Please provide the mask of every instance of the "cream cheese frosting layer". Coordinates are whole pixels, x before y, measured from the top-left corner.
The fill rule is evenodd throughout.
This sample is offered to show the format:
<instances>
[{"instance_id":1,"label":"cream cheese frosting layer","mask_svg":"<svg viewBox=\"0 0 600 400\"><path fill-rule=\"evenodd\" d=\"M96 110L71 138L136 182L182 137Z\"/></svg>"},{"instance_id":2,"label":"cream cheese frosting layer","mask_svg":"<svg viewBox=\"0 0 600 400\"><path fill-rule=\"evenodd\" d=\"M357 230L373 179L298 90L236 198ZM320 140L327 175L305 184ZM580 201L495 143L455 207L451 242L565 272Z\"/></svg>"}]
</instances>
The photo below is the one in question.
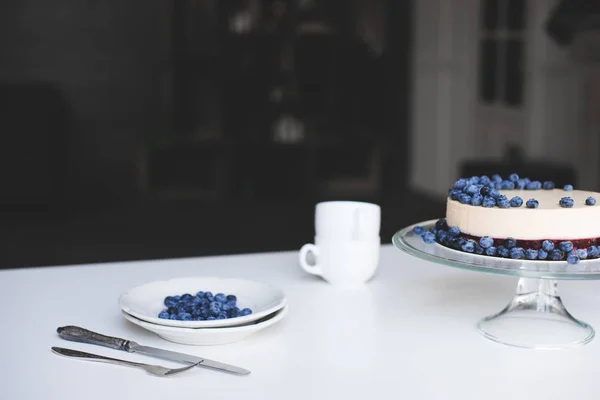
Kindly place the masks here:
<instances>
[{"instance_id":1,"label":"cream cheese frosting layer","mask_svg":"<svg viewBox=\"0 0 600 400\"><path fill-rule=\"evenodd\" d=\"M554 239L559 240L595 238L600 237L600 204L591 206L586 205L586 198L593 197L600 200L600 193L580 190L566 191L561 188L551 190L500 190L509 200L516 195L523 199L523 205L519 207L501 208L497 207L489 208L464 204L449 198L447 199L446 218L448 225L458 227L461 232L474 236L490 236L494 238L511 238L526 240ZM564 208L559 205L559 200L564 197L571 197L574 201L573 208ZM526 208L526 202L530 199L536 199L539 203L538 208Z\"/></svg>"}]
</instances>

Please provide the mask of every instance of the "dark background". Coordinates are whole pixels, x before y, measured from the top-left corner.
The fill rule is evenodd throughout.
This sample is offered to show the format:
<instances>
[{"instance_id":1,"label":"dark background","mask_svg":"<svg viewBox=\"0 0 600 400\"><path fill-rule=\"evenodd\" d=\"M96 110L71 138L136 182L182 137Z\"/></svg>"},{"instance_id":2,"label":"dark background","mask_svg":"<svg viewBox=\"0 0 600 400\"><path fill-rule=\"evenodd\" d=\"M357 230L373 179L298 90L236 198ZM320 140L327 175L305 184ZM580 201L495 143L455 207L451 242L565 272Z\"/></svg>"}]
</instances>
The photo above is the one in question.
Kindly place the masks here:
<instances>
[{"instance_id":1,"label":"dark background","mask_svg":"<svg viewBox=\"0 0 600 400\"><path fill-rule=\"evenodd\" d=\"M319 201L339 199L371 201L382 205L381 242L389 243L394 232L411 223L444 215L445 201L413 193L407 184L410 159L410 78L413 0L244 1L240 0L127 1L3 0L0 11L0 268L6 268L298 249L313 238L314 205ZM490 165L465 165L463 171L471 175L513 168L521 162L518 149L511 150L505 163ZM570 171L558 170L555 179L576 183Z\"/></svg>"}]
</instances>

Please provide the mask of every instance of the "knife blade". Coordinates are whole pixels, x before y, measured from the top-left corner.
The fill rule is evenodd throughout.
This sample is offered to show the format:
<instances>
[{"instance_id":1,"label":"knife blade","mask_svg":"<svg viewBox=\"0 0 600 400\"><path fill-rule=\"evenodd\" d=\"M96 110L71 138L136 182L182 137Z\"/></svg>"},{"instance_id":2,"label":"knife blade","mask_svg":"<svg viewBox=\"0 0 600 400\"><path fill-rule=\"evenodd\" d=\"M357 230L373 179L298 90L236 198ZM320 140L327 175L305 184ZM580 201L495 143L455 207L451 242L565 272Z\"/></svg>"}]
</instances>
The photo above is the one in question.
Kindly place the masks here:
<instances>
[{"instance_id":1,"label":"knife blade","mask_svg":"<svg viewBox=\"0 0 600 400\"><path fill-rule=\"evenodd\" d=\"M204 367L236 374L241 375L246 375L251 372L245 369L220 362L192 355L141 345L136 342L120 338L107 336L76 326L65 326L57 328L58 335L63 339L71 341L97 345L132 353L137 353L178 362L193 363L199 363L197 367Z\"/></svg>"}]
</instances>

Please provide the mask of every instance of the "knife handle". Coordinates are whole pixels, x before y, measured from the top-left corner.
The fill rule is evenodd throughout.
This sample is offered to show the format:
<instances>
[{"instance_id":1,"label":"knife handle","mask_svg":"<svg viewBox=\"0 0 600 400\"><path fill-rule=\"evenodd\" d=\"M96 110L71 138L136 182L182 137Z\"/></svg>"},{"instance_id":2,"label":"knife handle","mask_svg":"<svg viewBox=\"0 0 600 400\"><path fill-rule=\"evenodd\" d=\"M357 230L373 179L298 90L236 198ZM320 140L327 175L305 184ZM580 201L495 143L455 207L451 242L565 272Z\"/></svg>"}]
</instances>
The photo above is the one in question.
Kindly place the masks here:
<instances>
[{"instance_id":1,"label":"knife handle","mask_svg":"<svg viewBox=\"0 0 600 400\"><path fill-rule=\"evenodd\" d=\"M84 343L98 345L118 350L129 351L129 341L124 339L107 336L76 326L66 326L57 328L57 332L61 338L71 341Z\"/></svg>"}]
</instances>

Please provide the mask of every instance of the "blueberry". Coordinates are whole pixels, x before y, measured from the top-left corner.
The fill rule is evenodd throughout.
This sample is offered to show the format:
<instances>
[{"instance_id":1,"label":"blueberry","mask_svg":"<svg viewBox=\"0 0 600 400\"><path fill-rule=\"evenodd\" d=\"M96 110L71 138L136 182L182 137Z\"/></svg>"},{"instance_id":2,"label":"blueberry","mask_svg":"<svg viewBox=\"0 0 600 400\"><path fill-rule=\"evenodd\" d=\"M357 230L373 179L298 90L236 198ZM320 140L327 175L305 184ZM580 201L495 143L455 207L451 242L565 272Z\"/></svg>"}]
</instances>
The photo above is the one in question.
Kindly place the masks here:
<instances>
[{"instance_id":1,"label":"blueberry","mask_svg":"<svg viewBox=\"0 0 600 400\"><path fill-rule=\"evenodd\" d=\"M158 318L163 319L169 319L170 315L166 309L164 310L163 310L159 313Z\"/></svg>"},{"instance_id":2,"label":"blueberry","mask_svg":"<svg viewBox=\"0 0 600 400\"><path fill-rule=\"evenodd\" d=\"M501 176L497 174L495 174L491 177L491 181L497 183L503 182L501 181L503 180Z\"/></svg>"},{"instance_id":3,"label":"blueberry","mask_svg":"<svg viewBox=\"0 0 600 400\"><path fill-rule=\"evenodd\" d=\"M578 249L575 251L575 255L580 259L585 259L588 257L588 253L587 249Z\"/></svg>"},{"instance_id":4,"label":"blueberry","mask_svg":"<svg viewBox=\"0 0 600 400\"><path fill-rule=\"evenodd\" d=\"M495 199L490 196L485 196L482 203L483 207L490 208L491 208L496 206L496 202Z\"/></svg>"},{"instance_id":5,"label":"blueberry","mask_svg":"<svg viewBox=\"0 0 600 400\"><path fill-rule=\"evenodd\" d=\"M491 190L489 187L482 187L484 188L480 189L480 194L485 197L486 196L488 196Z\"/></svg>"},{"instance_id":6,"label":"blueberry","mask_svg":"<svg viewBox=\"0 0 600 400\"><path fill-rule=\"evenodd\" d=\"M201 305L203 301L205 299L197 295L193 298L192 303L195 306Z\"/></svg>"},{"instance_id":7,"label":"blueberry","mask_svg":"<svg viewBox=\"0 0 600 400\"><path fill-rule=\"evenodd\" d=\"M462 194L459 198L460 203L465 204L472 204L472 197L467 194Z\"/></svg>"},{"instance_id":8,"label":"blueberry","mask_svg":"<svg viewBox=\"0 0 600 400\"><path fill-rule=\"evenodd\" d=\"M471 196L475 195L473 194L478 194L480 193L480 189L478 186L471 184L464 189L465 193Z\"/></svg>"},{"instance_id":9,"label":"blueberry","mask_svg":"<svg viewBox=\"0 0 600 400\"><path fill-rule=\"evenodd\" d=\"M504 200L497 200L497 206L500 208L509 208L510 206L510 202L508 200L502 199Z\"/></svg>"},{"instance_id":10,"label":"blueberry","mask_svg":"<svg viewBox=\"0 0 600 400\"><path fill-rule=\"evenodd\" d=\"M164 300L164 305L167 307L172 307L177 305L177 300L172 296L166 296Z\"/></svg>"},{"instance_id":11,"label":"blueberry","mask_svg":"<svg viewBox=\"0 0 600 400\"><path fill-rule=\"evenodd\" d=\"M525 257L530 260L535 260L537 257L538 259L538 251L534 249L527 249L525 252Z\"/></svg>"},{"instance_id":12,"label":"blueberry","mask_svg":"<svg viewBox=\"0 0 600 400\"><path fill-rule=\"evenodd\" d=\"M233 307L232 309L228 311L228 314L230 318L231 318L239 316L241 310L237 307Z\"/></svg>"},{"instance_id":13,"label":"blueberry","mask_svg":"<svg viewBox=\"0 0 600 400\"><path fill-rule=\"evenodd\" d=\"M574 200L572 198L568 197L564 197L560 199L559 204L561 207L566 208L572 208L574 204Z\"/></svg>"},{"instance_id":14,"label":"blueberry","mask_svg":"<svg viewBox=\"0 0 600 400\"><path fill-rule=\"evenodd\" d=\"M529 199L526 203L526 207L529 208L537 208L539 206L539 202L535 199L531 198L533 199Z\"/></svg>"},{"instance_id":15,"label":"blueberry","mask_svg":"<svg viewBox=\"0 0 600 400\"><path fill-rule=\"evenodd\" d=\"M218 293L218 294L214 296L216 302L223 304L224 303L227 301L226 295L222 293Z\"/></svg>"},{"instance_id":16,"label":"blueberry","mask_svg":"<svg viewBox=\"0 0 600 400\"><path fill-rule=\"evenodd\" d=\"M447 222L445 218L442 218L437 221L436 220L435 227L437 229L442 229L446 230L449 228Z\"/></svg>"},{"instance_id":17,"label":"blueberry","mask_svg":"<svg viewBox=\"0 0 600 400\"><path fill-rule=\"evenodd\" d=\"M439 230L436 235L438 241L443 243L449 235L446 231L440 230Z\"/></svg>"},{"instance_id":18,"label":"blueberry","mask_svg":"<svg viewBox=\"0 0 600 400\"><path fill-rule=\"evenodd\" d=\"M176 295L172 297L176 300L175 301L179 302L181 298L181 297L180 295Z\"/></svg>"},{"instance_id":19,"label":"blueberry","mask_svg":"<svg viewBox=\"0 0 600 400\"><path fill-rule=\"evenodd\" d=\"M179 318L177 314L169 314L169 319L172 320L178 320Z\"/></svg>"},{"instance_id":20,"label":"blueberry","mask_svg":"<svg viewBox=\"0 0 600 400\"><path fill-rule=\"evenodd\" d=\"M515 239L513 238L507 238L506 240L505 238L504 245L505 247L510 250L510 249L515 248L517 244Z\"/></svg>"},{"instance_id":21,"label":"blueberry","mask_svg":"<svg viewBox=\"0 0 600 400\"><path fill-rule=\"evenodd\" d=\"M528 190L538 190L542 189L542 183L538 181L535 181L527 183L525 189Z\"/></svg>"},{"instance_id":22,"label":"blueberry","mask_svg":"<svg viewBox=\"0 0 600 400\"><path fill-rule=\"evenodd\" d=\"M554 245L553 241L548 240L544 240L542 243L542 249L543 249L547 252L549 252L553 250L554 249Z\"/></svg>"},{"instance_id":23,"label":"blueberry","mask_svg":"<svg viewBox=\"0 0 600 400\"><path fill-rule=\"evenodd\" d=\"M523 202L522 198L518 196L514 196L510 201L510 206L513 207L518 207L522 206Z\"/></svg>"},{"instance_id":24,"label":"blueberry","mask_svg":"<svg viewBox=\"0 0 600 400\"><path fill-rule=\"evenodd\" d=\"M485 251L486 255L491 256L495 256L497 252L497 248L493 246L486 248Z\"/></svg>"},{"instance_id":25,"label":"blueberry","mask_svg":"<svg viewBox=\"0 0 600 400\"><path fill-rule=\"evenodd\" d=\"M480 178L477 176L473 176L469 179L469 183L473 185L475 185L479 184Z\"/></svg>"},{"instance_id":26,"label":"blueberry","mask_svg":"<svg viewBox=\"0 0 600 400\"><path fill-rule=\"evenodd\" d=\"M486 249L494 245L494 241L491 237L487 236L483 236L485 237L481 237L479 241L480 246Z\"/></svg>"},{"instance_id":27,"label":"blueberry","mask_svg":"<svg viewBox=\"0 0 600 400\"><path fill-rule=\"evenodd\" d=\"M462 192L457 190L452 190L449 195L449 197L453 200L458 201L459 199L462 194Z\"/></svg>"},{"instance_id":28,"label":"blueberry","mask_svg":"<svg viewBox=\"0 0 600 400\"><path fill-rule=\"evenodd\" d=\"M449 228L448 233L449 234L453 236L457 236L460 235L460 229L458 227L454 226L453 226Z\"/></svg>"},{"instance_id":29,"label":"blueberry","mask_svg":"<svg viewBox=\"0 0 600 400\"><path fill-rule=\"evenodd\" d=\"M514 259L520 259L524 258L525 254L524 249L520 247L515 247L511 249L510 250L510 257Z\"/></svg>"},{"instance_id":30,"label":"blueberry","mask_svg":"<svg viewBox=\"0 0 600 400\"><path fill-rule=\"evenodd\" d=\"M489 177L485 175L484 175L480 177L480 179L479 183L484 186L489 184L491 181Z\"/></svg>"},{"instance_id":31,"label":"blueberry","mask_svg":"<svg viewBox=\"0 0 600 400\"><path fill-rule=\"evenodd\" d=\"M564 190L567 191L573 191L574 187L573 189L573 185L569 184L568 184L564 186Z\"/></svg>"},{"instance_id":32,"label":"blueberry","mask_svg":"<svg viewBox=\"0 0 600 400\"><path fill-rule=\"evenodd\" d=\"M413 232L418 235L422 235L425 231L425 229L421 226L416 226L413 228Z\"/></svg>"},{"instance_id":33,"label":"blueberry","mask_svg":"<svg viewBox=\"0 0 600 400\"><path fill-rule=\"evenodd\" d=\"M564 242L560 242L559 247L561 251L567 252L571 251L573 248L573 243L569 241L562 241Z\"/></svg>"},{"instance_id":34,"label":"blueberry","mask_svg":"<svg viewBox=\"0 0 600 400\"><path fill-rule=\"evenodd\" d=\"M228 317L227 313L225 312L221 312L217 317L217 319L227 319Z\"/></svg>"},{"instance_id":35,"label":"blueberry","mask_svg":"<svg viewBox=\"0 0 600 400\"><path fill-rule=\"evenodd\" d=\"M469 240L461 246L462 251L473 253L475 249L475 244L473 241Z\"/></svg>"},{"instance_id":36,"label":"blueberry","mask_svg":"<svg viewBox=\"0 0 600 400\"><path fill-rule=\"evenodd\" d=\"M200 298L204 298L205 297L205 293L204 291L201 291L197 292L196 296Z\"/></svg>"},{"instance_id":37,"label":"blueberry","mask_svg":"<svg viewBox=\"0 0 600 400\"><path fill-rule=\"evenodd\" d=\"M192 320L192 314L187 312L179 315L179 319L181 320L188 321Z\"/></svg>"},{"instance_id":38,"label":"blueberry","mask_svg":"<svg viewBox=\"0 0 600 400\"><path fill-rule=\"evenodd\" d=\"M515 188L515 182L511 181L506 181L506 180L502 182L501 183L501 189L504 190L514 190Z\"/></svg>"},{"instance_id":39,"label":"blueberry","mask_svg":"<svg viewBox=\"0 0 600 400\"><path fill-rule=\"evenodd\" d=\"M515 184L516 189L522 190L525 189L526 185L527 185L528 181L524 179L519 179Z\"/></svg>"},{"instance_id":40,"label":"blueberry","mask_svg":"<svg viewBox=\"0 0 600 400\"><path fill-rule=\"evenodd\" d=\"M185 294L181 296L180 301L185 301L183 302L191 301L193 297L191 294L187 293L185 293Z\"/></svg>"},{"instance_id":41,"label":"blueberry","mask_svg":"<svg viewBox=\"0 0 600 400\"><path fill-rule=\"evenodd\" d=\"M580 258L577 255L573 254L569 254L567 257L567 262L570 264L577 264L580 262Z\"/></svg>"},{"instance_id":42,"label":"blueberry","mask_svg":"<svg viewBox=\"0 0 600 400\"><path fill-rule=\"evenodd\" d=\"M555 188L555 184L551 181L545 181L543 184L543 189L546 190L551 190Z\"/></svg>"},{"instance_id":43,"label":"blueberry","mask_svg":"<svg viewBox=\"0 0 600 400\"><path fill-rule=\"evenodd\" d=\"M542 260L547 258L548 256L548 251L547 251L543 249L539 249L538 252L538 258Z\"/></svg>"},{"instance_id":44,"label":"blueberry","mask_svg":"<svg viewBox=\"0 0 600 400\"><path fill-rule=\"evenodd\" d=\"M476 194L472 196L471 204L474 206L481 206L483 202L483 196L480 194Z\"/></svg>"},{"instance_id":45,"label":"blueberry","mask_svg":"<svg viewBox=\"0 0 600 400\"><path fill-rule=\"evenodd\" d=\"M434 234L431 232L425 232L422 236L423 241L428 244L431 244L435 242L435 234Z\"/></svg>"},{"instance_id":46,"label":"blueberry","mask_svg":"<svg viewBox=\"0 0 600 400\"><path fill-rule=\"evenodd\" d=\"M564 257L564 252L558 249L555 249L551 251L550 250L549 255L550 259L555 261L560 260Z\"/></svg>"},{"instance_id":47,"label":"blueberry","mask_svg":"<svg viewBox=\"0 0 600 400\"><path fill-rule=\"evenodd\" d=\"M489 196L493 198L494 199L496 199L501 195L499 191L495 189L491 189L493 190L490 190Z\"/></svg>"},{"instance_id":48,"label":"blueberry","mask_svg":"<svg viewBox=\"0 0 600 400\"><path fill-rule=\"evenodd\" d=\"M511 174L510 173L509 179L510 181L515 182L519 180L519 175L515 173Z\"/></svg>"},{"instance_id":49,"label":"blueberry","mask_svg":"<svg viewBox=\"0 0 600 400\"><path fill-rule=\"evenodd\" d=\"M176 315L178 314L178 310L177 307L169 307L167 310L168 313L172 315L174 314Z\"/></svg>"},{"instance_id":50,"label":"blueberry","mask_svg":"<svg viewBox=\"0 0 600 400\"><path fill-rule=\"evenodd\" d=\"M510 250L503 246L499 246L497 249L497 254L502 257L508 257L510 253Z\"/></svg>"},{"instance_id":51,"label":"blueberry","mask_svg":"<svg viewBox=\"0 0 600 400\"><path fill-rule=\"evenodd\" d=\"M593 197L588 197L585 202L586 205L591 206L596 204L596 199Z\"/></svg>"},{"instance_id":52,"label":"blueberry","mask_svg":"<svg viewBox=\"0 0 600 400\"><path fill-rule=\"evenodd\" d=\"M223 304L221 308L222 311L226 312L230 310L230 309L234 307L229 303L228 302L224 304Z\"/></svg>"},{"instance_id":53,"label":"blueberry","mask_svg":"<svg viewBox=\"0 0 600 400\"><path fill-rule=\"evenodd\" d=\"M458 250L461 250L463 246L467 243L467 240L465 238L461 237L457 237L452 239L451 244L452 247Z\"/></svg>"},{"instance_id":54,"label":"blueberry","mask_svg":"<svg viewBox=\"0 0 600 400\"><path fill-rule=\"evenodd\" d=\"M208 291L206 292L205 293L205 299L209 301L210 302L214 301L214 297L212 293L213 292Z\"/></svg>"},{"instance_id":55,"label":"blueberry","mask_svg":"<svg viewBox=\"0 0 600 400\"><path fill-rule=\"evenodd\" d=\"M241 310L239 314L240 316L244 316L252 314L252 310L249 308L245 308Z\"/></svg>"},{"instance_id":56,"label":"blueberry","mask_svg":"<svg viewBox=\"0 0 600 400\"><path fill-rule=\"evenodd\" d=\"M209 308L213 308L221 309L222 305L222 303L218 301L217 302L215 298L215 301L210 302L209 307Z\"/></svg>"},{"instance_id":57,"label":"blueberry","mask_svg":"<svg viewBox=\"0 0 600 400\"><path fill-rule=\"evenodd\" d=\"M462 178L456 181L453 187L457 189L461 189L465 188L468 184L468 182L466 179Z\"/></svg>"},{"instance_id":58,"label":"blueberry","mask_svg":"<svg viewBox=\"0 0 600 400\"><path fill-rule=\"evenodd\" d=\"M478 244L476 242L475 247L475 254L476 254L480 255L484 253L485 249Z\"/></svg>"},{"instance_id":59,"label":"blueberry","mask_svg":"<svg viewBox=\"0 0 600 400\"><path fill-rule=\"evenodd\" d=\"M599 256L600 254L600 250L597 246L593 246L588 247L587 251L588 253L588 257L591 258L595 258Z\"/></svg>"}]
</instances>

